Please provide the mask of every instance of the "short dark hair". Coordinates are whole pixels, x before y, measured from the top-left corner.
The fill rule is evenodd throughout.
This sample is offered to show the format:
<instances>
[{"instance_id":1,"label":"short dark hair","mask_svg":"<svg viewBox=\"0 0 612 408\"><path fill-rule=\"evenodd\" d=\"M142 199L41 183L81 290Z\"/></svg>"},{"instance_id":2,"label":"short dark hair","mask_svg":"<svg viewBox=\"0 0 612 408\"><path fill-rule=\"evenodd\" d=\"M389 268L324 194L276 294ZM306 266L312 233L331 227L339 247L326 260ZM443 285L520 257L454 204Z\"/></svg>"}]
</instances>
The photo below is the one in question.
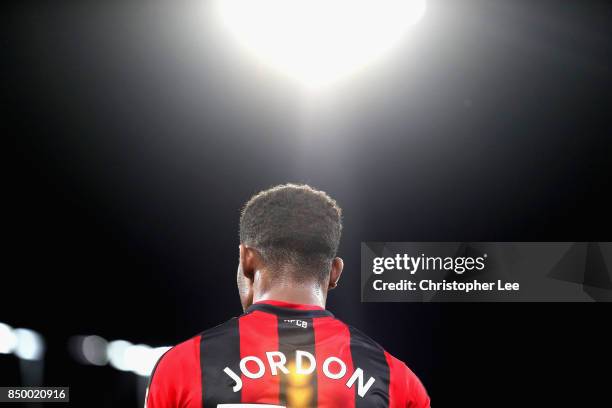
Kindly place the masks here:
<instances>
[{"instance_id":1,"label":"short dark hair","mask_svg":"<svg viewBox=\"0 0 612 408\"><path fill-rule=\"evenodd\" d=\"M266 264L270 265L272 270L285 270L288 265L295 275L290 277L297 281L315 278L321 281L325 279L330 269L332 260L336 256L342 231L342 212L336 201L324 192L303 184L282 184L258 193L246 203L241 213L240 224L240 242L257 249Z\"/></svg>"}]
</instances>

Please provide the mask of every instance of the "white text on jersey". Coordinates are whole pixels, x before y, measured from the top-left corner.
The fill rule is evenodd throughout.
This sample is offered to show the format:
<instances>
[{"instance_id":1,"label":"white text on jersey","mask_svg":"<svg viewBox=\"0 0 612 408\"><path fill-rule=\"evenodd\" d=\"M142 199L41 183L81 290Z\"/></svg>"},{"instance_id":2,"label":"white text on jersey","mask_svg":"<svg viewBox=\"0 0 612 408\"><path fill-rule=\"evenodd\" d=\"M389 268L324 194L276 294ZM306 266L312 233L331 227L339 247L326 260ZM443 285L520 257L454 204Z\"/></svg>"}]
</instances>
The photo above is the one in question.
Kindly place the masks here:
<instances>
[{"instance_id":1,"label":"white text on jersey","mask_svg":"<svg viewBox=\"0 0 612 408\"><path fill-rule=\"evenodd\" d=\"M258 379L264 376L267 367L262 359L256 356L246 356L240 360L239 366L241 373L246 377L252 379ZM323 361L322 369L322 373L327 377L334 380L340 380L346 377L347 373L347 366L345 362L339 358L334 356L330 356ZM295 373L299 375L309 375L316 371L317 366L317 362L313 354L309 352L300 350L296 350L295 357ZM275 376L279 374L279 371L285 374L291 373L286 366L287 360L285 354L279 351L271 351L265 353L267 362L271 375ZM371 376L364 385L364 371L360 368L356 368L345 383L346 387L350 388L357 382L357 392L360 397L364 397L372 385L376 380ZM231 368L225 367L224 371L235 383L232 391L237 392L241 390L243 385L240 376L234 372ZM256 370L252 371L246 365L252 361L251 368L257 366Z\"/></svg>"}]
</instances>

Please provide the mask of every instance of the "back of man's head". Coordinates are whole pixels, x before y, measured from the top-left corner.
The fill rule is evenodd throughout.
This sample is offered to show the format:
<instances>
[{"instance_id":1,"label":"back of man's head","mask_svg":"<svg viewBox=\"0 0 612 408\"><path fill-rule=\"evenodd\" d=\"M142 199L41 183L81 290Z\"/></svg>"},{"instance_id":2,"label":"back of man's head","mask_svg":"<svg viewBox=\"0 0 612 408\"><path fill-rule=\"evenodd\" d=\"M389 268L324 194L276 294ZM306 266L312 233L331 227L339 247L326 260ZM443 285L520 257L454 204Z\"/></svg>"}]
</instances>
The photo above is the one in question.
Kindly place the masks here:
<instances>
[{"instance_id":1,"label":"back of man's head","mask_svg":"<svg viewBox=\"0 0 612 408\"><path fill-rule=\"evenodd\" d=\"M243 208L240 220L240 242L254 248L260 253L267 268L273 273L292 273L286 277L296 281L302 281L316 279L320 281L326 279L333 259L336 255L340 240L342 227L341 210L333 199L326 194L307 185L287 184L277 186L261 192L252 197Z\"/></svg>"}]
</instances>

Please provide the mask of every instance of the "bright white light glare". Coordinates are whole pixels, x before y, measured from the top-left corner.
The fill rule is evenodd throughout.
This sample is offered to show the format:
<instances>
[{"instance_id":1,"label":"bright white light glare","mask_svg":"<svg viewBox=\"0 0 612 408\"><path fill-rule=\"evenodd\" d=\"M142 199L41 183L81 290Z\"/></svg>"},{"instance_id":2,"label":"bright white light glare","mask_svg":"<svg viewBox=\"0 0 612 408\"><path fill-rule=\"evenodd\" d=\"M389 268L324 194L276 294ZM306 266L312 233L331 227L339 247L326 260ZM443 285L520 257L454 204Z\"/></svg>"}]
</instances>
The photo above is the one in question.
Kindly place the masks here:
<instances>
[{"instance_id":1,"label":"bright white light glare","mask_svg":"<svg viewBox=\"0 0 612 408\"><path fill-rule=\"evenodd\" d=\"M125 353L128 348L132 346L132 343L122 340L116 340L109 343L107 350L107 354L109 362L115 368L122 371L130 371L126 363Z\"/></svg>"},{"instance_id":2,"label":"bright white light glare","mask_svg":"<svg viewBox=\"0 0 612 408\"><path fill-rule=\"evenodd\" d=\"M146 375L146 371L148 364L148 355L151 347L144 345L135 345L128 347L125 352L125 356L126 364L132 372L141 375ZM145 374L141 374L144 372Z\"/></svg>"},{"instance_id":3,"label":"bright white light glare","mask_svg":"<svg viewBox=\"0 0 612 408\"><path fill-rule=\"evenodd\" d=\"M13 330L17 340L14 352L19 358L26 360L39 360L43 357L45 349L45 344L41 335L34 331L28 329L21 328Z\"/></svg>"},{"instance_id":4,"label":"bright white light glare","mask_svg":"<svg viewBox=\"0 0 612 408\"><path fill-rule=\"evenodd\" d=\"M162 347L155 349L145 345L135 345L128 348L125 353L126 363L130 370L136 374L143 376L149 376L153 369L157 361L168 348Z\"/></svg>"},{"instance_id":5,"label":"bright white light glare","mask_svg":"<svg viewBox=\"0 0 612 408\"><path fill-rule=\"evenodd\" d=\"M109 343L107 350L108 359L113 367L122 371L130 371L134 373L145 377L150 375L157 361L171 347L161 347L153 348L147 345L140 344L135 346L129 342L122 340L117 340Z\"/></svg>"},{"instance_id":6,"label":"bright white light glare","mask_svg":"<svg viewBox=\"0 0 612 408\"><path fill-rule=\"evenodd\" d=\"M81 351L83 358L87 363L100 366L107 364L108 360L107 348L108 344L106 340L99 336L93 335L82 337Z\"/></svg>"},{"instance_id":7,"label":"bright white light glare","mask_svg":"<svg viewBox=\"0 0 612 408\"><path fill-rule=\"evenodd\" d=\"M4 323L0 323L0 354L9 354L13 352L17 344L17 338L12 328Z\"/></svg>"},{"instance_id":8,"label":"bright white light glare","mask_svg":"<svg viewBox=\"0 0 612 408\"><path fill-rule=\"evenodd\" d=\"M364 66L397 44L407 30L425 15L426 0L217 0L215 6L222 23L236 39L263 62L308 85L316 87L327 84Z\"/></svg>"}]
</instances>

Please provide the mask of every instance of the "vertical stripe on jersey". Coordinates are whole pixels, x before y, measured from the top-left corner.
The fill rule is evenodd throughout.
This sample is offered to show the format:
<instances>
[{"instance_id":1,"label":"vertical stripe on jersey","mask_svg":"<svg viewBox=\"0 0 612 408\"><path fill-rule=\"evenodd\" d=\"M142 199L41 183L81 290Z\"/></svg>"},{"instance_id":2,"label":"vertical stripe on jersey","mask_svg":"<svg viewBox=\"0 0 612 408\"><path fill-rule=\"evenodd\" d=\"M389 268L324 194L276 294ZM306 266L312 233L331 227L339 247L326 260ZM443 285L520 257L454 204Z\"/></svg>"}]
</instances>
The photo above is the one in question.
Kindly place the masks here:
<instances>
[{"instance_id":1,"label":"vertical stripe on jersey","mask_svg":"<svg viewBox=\"0 0 612 408\"><path fill-rule=\"evenodd\" d=\"M389 393L390 371L384 351L381 347L358 330L349 326L350 334L350 345L353 365L355 369L360 368L364 371L364 385L370 377L374 377L375 381L363 398L357 394L358 387L358 381L353 385L355 402L355 408L380 407L389 407Z\"/></svg>"},{"instance_id":2,"label":"vertical stripe on jersey","mask_svg":"<svg viewBox=\"0 0 612 408\"><path fill-rule=\"evenodd\" d=\"M264 363L265 371L262 377L255 379L249 378L241 373L243 384L241 402L245 403L278 404L279 398L280 377L283 373L279 371L276 375L272 375L268 362L267 352L278 351L278 340L277 315L257 311L241 316L239 320L240 346L240 359L251 356L259 358ZM247 369L250 373L257 373L260 368L255 362L251 361L245 364Z\"/></svg>"},{"instance_id":3,"label":"vertical stripe on jersey","mask_svg":"<svg viewBox=\"0 0 612 408\"><path fill-rule=\"evenodd\" d=\"M283 353L287 358L287 366L290 371L290 375L282 375L280 379L280 387L279 404L296 408L304 408L317 407L317 380L316 371L312 374L308 376L298 376L295 372L295 356L296 350L300 350L315 354L315 339L313 323L313 318L308 317L290 316L286 316L278 315L278 329L279 351ZM304 361L304 365L308 364L308 361Z\"/></svg>"},{"instance_id":4,"label":"vertical stripe on jersey","mask_svg":"<svg viewBox=\"0 0 612 408\"><path fill-rule=\"evenodd\" d=\"M228 403L241 403L241 391L234 392L233 387L235 383L224 371L225 367L229 367L234 373L240 375L239 363L240 359L240 345L238 325L238 319L234 318L223 324L206 331L202 334L200 346L200 363L202 371L202 399L204 408L216 408L217 404Z\"/></svg>"},{"instance_id":5,"label":"vertical stripe on jersey","mask_svg":"<svg viewBox=\"0 0 612 408\"><path fill-rule=\"evenodd\" d=\"M350 334L348 326L336 319L330 317L314 318L315 350L315 356L318 363L317 368L318 408L332 408L336 407L351 408L355 407L355 393L353 389L346 386L346 383L353 373L353 365L350 346ZM335 380L328 377L323 373L323 362L330 357L337 357L345 363L346 367L346 373L342 378ZM341 370L337 363L332 363L329 368L332 373L337 373Z\"/></svg>"},{"instance_id":6,"label":"vertical stripe on jersey","mask_svg":"<svg viewBox=\"0 0 612 408\"><path fill-rule=\"evenodd\" d=\"M405 388L406 386L405 378L401 376L402 372L396 368L395 370L391 369L390 372L389 400L389 408L401 408L403 402L405 405L405 400L401 398L402 394L406 392ZM385 351L385 357L387 361L388 366L393 368L393 358L390 354Z\"/></svg>"}]
</instances>

